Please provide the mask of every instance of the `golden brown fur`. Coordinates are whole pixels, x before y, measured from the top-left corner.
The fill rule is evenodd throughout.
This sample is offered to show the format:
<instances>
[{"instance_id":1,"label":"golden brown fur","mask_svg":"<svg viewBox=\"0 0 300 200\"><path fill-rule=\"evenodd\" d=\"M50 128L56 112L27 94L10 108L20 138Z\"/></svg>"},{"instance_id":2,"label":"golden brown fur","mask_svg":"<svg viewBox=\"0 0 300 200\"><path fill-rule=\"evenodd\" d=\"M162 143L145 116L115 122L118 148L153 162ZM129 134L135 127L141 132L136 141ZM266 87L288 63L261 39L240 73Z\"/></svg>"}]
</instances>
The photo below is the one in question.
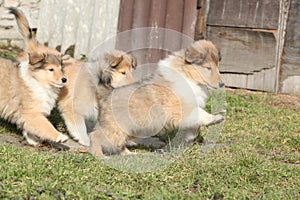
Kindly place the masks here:
<instances>
[{"instance_id":1,"label":"golden brown fur","mask_svg":"<svg viewBox=\"0 0 300 200\"><path fill-rule=\"evenodd\" d=\"M48 55L40 61L34 64L32 64L29 57L29 64L27 61L21 62L20 66L17 66L8 60L0 59L0 81L1 79L0 88L0 116L5 119L13 123L17 124L18 127L23 130L23 134L31 145L35 145L34 140L30 138L30 135L34 135L43 140L49 140L59 142L67 140L67 136L64 135L57 131L47 119L46 116L50 114L50 112L55 105L55 101L58 95L60 87L63 87L66 80L62 72L60 63L56 57Z\"/></svg>"},{"instance_id":2,"label":"golden brown fur","mask_svg":"<svg viewBox=\"0 0 300 200\"><path fill-rule=\"evenodd\" d=\"M131 70L136 67L136 59L120 51L113 51L105 55L105 58L101 59L93 63L85 63L70 57L64 60L63 61L63 67L64 73L68 80L66 86L62 88L58 98L58 107L67 126L70 135L81 144L89 146L89 138L87 135L87 129L85 121L91 120L92 124L97 117L95 93L95 85L98 84L99 76L103 83L110 87L116 87L133 82ZM42 54L46 53L60 56L61 53L38 43L32 36L31 30L29 29L29 25L23 13L19 9L10 8L11 12L16 16L17 22L21 33L25 41L25 51L30 52L34 49L35 53ZM107 63L100 63L104 61ZM105 65L107 68L103 69Z\"/></svg>"},{"instance_id":3,"label":"golden brown fur","mask_svg":"<svg viewBox=\"0 0 300 200\"><path fill-rule=\"evenodd\" d=\"M149 79L110 91L108 97L98 96L99 110L98 121L95 130L90 135L91 143L90 152L94 155L99 156L103 156L103 150L109 154L114 153L129 153L125 146L127 140L133 137L144 138L172 131L179 129L181 143L187 143L193 140L197 135L196 131L199 126L210 125L221 122L225 119L220 115L211 115L204 110L208 89L216 89L224 86L219 73L218 68L220 57L219 51L210 41L200 40L186 48L171 55L159 62L157 72ZM103 86L99 85L97 90L103 90Z\"/></svg>"},{"instance_id":4,"label":"golden brown fur","mask_svg":"<svg viewBox=\"0 0 300 200\"><path fill-rule=\"evenodd\" d=\"M87 129L93 129L97 117L98 111L97 111L96 88L99 82L100 82L108 87L119 87L123 85L133 83L132 72L131 72L136 66L136 62L135 58L121 51L114 50L105 54L103 58L99 58L97 62L87 62L85 63L74 60L69 60L64 62L64 71L69 80L65 87L62 90L59 96L58 105L60 111L67 126L70 135L81 144L87 146L91 144L87 133ZM88 126L87 122L89 122L91 126ZM98 95L106 95L102 93Z\"/></svg>"},{"instance_id":5,"label":"golden brown fur","mask_svg":"<svg viewBox=\"0 0 300 200\"><path fill-rule=\"evenodd\" d=\"M60 88L64 86L67 80L62 71L61 64L61 60L60 56L48 54L40 49L37 41L33 39L27 19L19 9L10 8L11 13L15 15L21 33L25 42L25 52L20 59L20 63L18 66L10 61L4 59L0 59L0 95L0 117L16 124L19 128L23 130L23 135L32 146L37 144L33 136L36 136L43 140L49 140L57 142L67 141L68 137L57 131L47 119L46 116L49 115L55 104Z\"/></svg>"}]
</instances>

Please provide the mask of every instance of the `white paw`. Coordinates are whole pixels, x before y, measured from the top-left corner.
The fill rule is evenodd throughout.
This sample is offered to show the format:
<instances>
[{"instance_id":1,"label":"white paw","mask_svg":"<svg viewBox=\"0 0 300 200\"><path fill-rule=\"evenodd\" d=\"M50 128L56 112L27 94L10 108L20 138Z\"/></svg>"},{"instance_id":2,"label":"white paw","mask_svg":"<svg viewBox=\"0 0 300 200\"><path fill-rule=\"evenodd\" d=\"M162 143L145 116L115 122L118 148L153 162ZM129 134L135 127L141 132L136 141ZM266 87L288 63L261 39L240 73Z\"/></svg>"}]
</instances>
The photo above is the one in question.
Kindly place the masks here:
<instances>
[{"instance_id":1,"label":"white paw","mask_svg":"<svg viewBox=\"0 0 300 200\"><path fill-rule=\"evenodd\" d=\"M134 141L130 140L126 142L126 147L136 147L138 144Z\"/></svg>"},{"instance_id":2,"label":"white paw","mask_svg":"<svg viewBox=\"0 0 300 200\"><path fill-rule=\"evenodd\" d=\"M79 145L80 144L88 147L90 146L90 140L88 136L84 137L86 136L83 137L78 140Z\"/></svg>"},{"instance_id":3,"label":"white paw","mask_svg":"<svg viewBox=\"0 0 300 200\"><path fill-rule=\"evenodd\" d=\"M40 140L39 142L38 138L32 136L27 133L28 132L23 131L23 135L26 140L27 141L29 145L36 146L38 146L40 144Z\"/></svg>"},{"instance_id":4,"label":"white paw","mask_svg":"<svg viewBox=\"0 0 300 200\"><path fill-rule=\"evenodd\" d=\"M225 118L223 118L225 117L219 114L218 114L213 116L213 120L207 125L209 126L214 125L222 122L222 120L223 122Z\"/></svg>"},{"instance_id":5,"label":"white paw","mask_svg":"<svg viewBox=\"0 0 300 200\"><path fill-rule=\"evenodd\" d=\"M70 132L69 134L73 140L78 141L80 138L78 133L74 132Z\"/></svg>"},{"instance_id":6,"label":"white paw","mask_svg":"<svg viewBox=\"0 0 300 200\"><path fill-rule=\"evenodd\" d=\"M69 137L63 134L60 134L57 138L55 142L62 142L60 143L66 142L69 138Z\"/></svg>"},{"instance_id":7,"label":"white paw","mask_svg":"<svg viewBox=\"0 0 300 200\"><path fill-rule=\"evenodd\" d=\"M34 139L29 137L25 137L26 141L31 145L33 146L37 146L41 143L40 142Z\"/></svg>"},{"instance_id":8,"label":"white paw","mask_svg":"<svg viewBox=\"0 0 300 200\"><path fill-rule=\"evenodd\" d=\"M132 152L126 148L124 150L119 153L122 155L136 155L137 153L136 152Z\"/></svg>"}]
</instances>

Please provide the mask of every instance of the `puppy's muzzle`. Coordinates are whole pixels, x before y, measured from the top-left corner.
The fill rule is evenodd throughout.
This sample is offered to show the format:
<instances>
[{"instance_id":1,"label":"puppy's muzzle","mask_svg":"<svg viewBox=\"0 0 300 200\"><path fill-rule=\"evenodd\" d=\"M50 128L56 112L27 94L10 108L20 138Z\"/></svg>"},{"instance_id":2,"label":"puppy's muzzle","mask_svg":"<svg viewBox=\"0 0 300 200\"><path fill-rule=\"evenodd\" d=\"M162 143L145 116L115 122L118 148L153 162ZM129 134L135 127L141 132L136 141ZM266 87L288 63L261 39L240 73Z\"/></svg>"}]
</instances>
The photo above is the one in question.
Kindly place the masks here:
<instances>
[{"instance_id":1,"label":"puppy's muzzle","mask_svg":"<svg viewBox=\"0 0 300 200\"><path fill-rule=\"evenodd\" d=\"M62 83L66 83L67 82L67 78L64 77L61 79Z\"/></svg>"}]
</instances>

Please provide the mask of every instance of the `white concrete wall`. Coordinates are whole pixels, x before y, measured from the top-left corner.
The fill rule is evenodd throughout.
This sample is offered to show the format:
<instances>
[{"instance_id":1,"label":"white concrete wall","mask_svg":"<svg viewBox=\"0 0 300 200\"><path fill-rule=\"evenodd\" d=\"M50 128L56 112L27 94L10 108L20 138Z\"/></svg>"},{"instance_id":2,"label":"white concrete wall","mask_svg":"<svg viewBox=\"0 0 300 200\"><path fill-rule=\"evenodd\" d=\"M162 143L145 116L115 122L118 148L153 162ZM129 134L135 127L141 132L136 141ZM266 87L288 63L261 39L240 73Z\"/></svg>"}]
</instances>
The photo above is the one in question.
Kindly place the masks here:
<instances>
[{"instance_id":1,"label":"white concrete wall","mask_svg":"<svg viewBox=\"0 0 300 200\"><path fill-rule=\"evenodd\" d=\"M9 14L7 8L12 7L17 7L21 9L25 14L30 24L31 28L37 28L38 24L39 16L39 8L41 0L0 0L0 45L7 46L14 46L23 47L23 41L20 33L19 32L13 15Z\"/></svg>"}]
</instances>

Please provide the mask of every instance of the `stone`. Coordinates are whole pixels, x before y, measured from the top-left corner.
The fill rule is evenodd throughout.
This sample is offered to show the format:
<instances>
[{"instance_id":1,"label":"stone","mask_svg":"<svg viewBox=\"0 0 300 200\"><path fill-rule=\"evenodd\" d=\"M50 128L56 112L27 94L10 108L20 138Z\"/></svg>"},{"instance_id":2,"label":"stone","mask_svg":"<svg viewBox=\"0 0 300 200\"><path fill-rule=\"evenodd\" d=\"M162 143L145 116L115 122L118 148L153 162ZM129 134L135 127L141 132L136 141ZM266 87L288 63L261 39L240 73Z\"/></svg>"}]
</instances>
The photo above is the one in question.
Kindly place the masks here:
<instances>
[{"instance_id":1,"label":"stone","mask_svg":"<svg viewBox=\"0 0 300 200\"><path fill-rule=\"evenodd\" d=\"M20 5L20 1L18 0L4 0L4 7L8 8L11 7L18 7Z\"/></svg>"},{"instance_id":2,"label":"stone","mask_svg":"<svg viewBox=\"0 0 300 200\"><path fill-rule=\"evenodd\" d=\"M0 20L7 19L13 20L14 19L14 15L10 14L7 8L1 7L0 8Z\"/></svg>"},{"instance_id":3,"label":"stone","mask_svg":"<svg viewBox=\"0 0 300 200\"><path fill-rule=\"evenodd\" d=\"M22 40L11 40L10 43L10 45L15 47L24 48L24 41Z\"/></svg>"},{"instance_id":4,"label":"stone","mask_svg":"<svg viewBox=\"0 0 300 200\"><path fill-rule=\"evenodd\" d=\"M0 20L0 28L3 29L9 29L14 27L12 26L16 26L16 22L14 20L2 19L4 20Z\"/></svg>"},{"instance_id":5,"label":"stone","mask_svg":"<svg viewBox=\"0 0 300 200\"><path fill-rule=\"evenodd\" d=\"M7 29L0 29L0 39L22 39L22 37L18 30L16 29L18 28L13 27L15 28Z\"/></svg>"},{"instance_id":6,"label":"stone","mask_svg":"<svg viewBox=\"0 0 300 200\"><path fill-rule=\"evenodd\" d=\"M4 39L0 39L0 46L9 46L9 44L8 40Z\"/></svg>"},{"instance_id":7,"label":"stone","mask_svg":"<svg viewBox=\"0 0 300 200\"><path fill-rule=\"evenodd\" d=\"M25 5L29 6L28 5L32 6L36 6L36 4L40 3L41 0L21 0L21 6Z\"/></svg>"}]
</instances>

